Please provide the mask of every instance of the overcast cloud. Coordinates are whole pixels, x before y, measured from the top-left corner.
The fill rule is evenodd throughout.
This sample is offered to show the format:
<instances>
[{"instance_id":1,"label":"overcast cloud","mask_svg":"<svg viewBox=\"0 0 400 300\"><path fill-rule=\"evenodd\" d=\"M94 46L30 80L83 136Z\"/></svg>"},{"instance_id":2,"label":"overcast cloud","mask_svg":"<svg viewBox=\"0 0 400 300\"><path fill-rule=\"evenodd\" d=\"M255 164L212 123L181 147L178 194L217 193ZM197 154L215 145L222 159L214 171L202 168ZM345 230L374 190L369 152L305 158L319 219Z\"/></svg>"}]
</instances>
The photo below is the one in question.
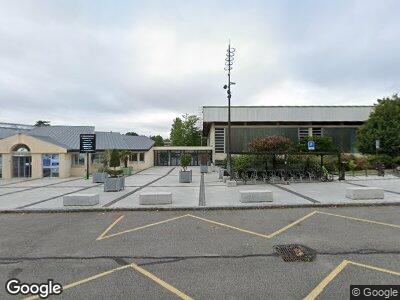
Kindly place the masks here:
<instances>
[{"instance_id":1,"label":"overcast cloud","mask_svg":"<svg viewBox=\"0 0 400 300\"><path fill-rule=\"evenodd\" d=\"M223 69L228 38L237 50L233 72L233 80L238 83L233 88L232 104L238 105L328 105L371 104L378 98L398 92L400 80L400 0L323 1L144 1L13 1L0 1L0 122L33 123L37 120L50 120L52 124L95 125L98 130L133 131L146 135L159 133L167 137L173 118L184 113L198 113L201 105L225 105L226 95L222 87L227 79Z\"/></svg>"}]
</instances>

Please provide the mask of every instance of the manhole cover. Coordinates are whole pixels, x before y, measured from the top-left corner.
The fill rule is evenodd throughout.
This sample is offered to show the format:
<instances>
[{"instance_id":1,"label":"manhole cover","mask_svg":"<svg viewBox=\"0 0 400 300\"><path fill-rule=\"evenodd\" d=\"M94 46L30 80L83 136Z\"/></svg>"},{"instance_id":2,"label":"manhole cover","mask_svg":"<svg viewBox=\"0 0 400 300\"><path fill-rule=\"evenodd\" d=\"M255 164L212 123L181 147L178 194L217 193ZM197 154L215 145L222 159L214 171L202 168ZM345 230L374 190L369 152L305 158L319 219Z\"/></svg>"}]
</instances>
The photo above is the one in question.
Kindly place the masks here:
<instances>
[{"instance_id":1,"label":"manhole cover","mask_svg":"<svg viewBox=\"0 0 400 300\"><path fill-rule=\"evenodd\" d=\"M274 249L277 254L286 262L303 261L310 262L315 260L316 256L316 251L308 247L302 245L296 244L289 244L285 245L278 245L274 246Z\"/></svg>"}]
</instances>

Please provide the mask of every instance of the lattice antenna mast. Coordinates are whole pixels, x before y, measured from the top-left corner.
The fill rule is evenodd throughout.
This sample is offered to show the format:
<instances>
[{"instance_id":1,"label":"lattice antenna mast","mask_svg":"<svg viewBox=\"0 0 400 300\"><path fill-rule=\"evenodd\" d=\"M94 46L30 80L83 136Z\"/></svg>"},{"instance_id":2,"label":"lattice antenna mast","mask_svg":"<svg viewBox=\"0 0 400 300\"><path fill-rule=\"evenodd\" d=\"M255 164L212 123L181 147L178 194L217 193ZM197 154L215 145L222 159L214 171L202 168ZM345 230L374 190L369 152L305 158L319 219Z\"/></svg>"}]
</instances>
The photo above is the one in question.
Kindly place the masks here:
<instances>
[{"instance_id":1,"label":"lattice antenna mast","mask_svg":"<svg viewBox=\"0 0 400 300\"><path fill-rule=\"evenodd\" d=\"M224 85L224 89L228 90L227 91L228 105L228 124L227 143L227 147L226 151L227 155L227 169L230 175L231 175L231 85L233 85L237 83L231 81L231 72L233 64L235 52L236 50L235 48L231 47L230 41L229 41L225 62L225 66L224 70L227 72L228 78L228 84Z\"/></svg>"}]
</instances>

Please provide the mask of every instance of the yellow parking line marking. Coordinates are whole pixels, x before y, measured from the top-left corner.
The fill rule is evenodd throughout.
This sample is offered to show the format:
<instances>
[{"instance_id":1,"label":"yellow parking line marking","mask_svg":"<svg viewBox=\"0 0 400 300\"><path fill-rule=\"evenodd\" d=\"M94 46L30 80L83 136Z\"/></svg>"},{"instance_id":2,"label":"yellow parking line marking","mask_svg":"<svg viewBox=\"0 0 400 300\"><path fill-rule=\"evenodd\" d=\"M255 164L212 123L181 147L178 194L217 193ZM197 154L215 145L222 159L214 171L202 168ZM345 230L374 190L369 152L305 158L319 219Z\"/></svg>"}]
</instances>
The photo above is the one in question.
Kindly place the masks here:
<instances>
[{"instance_id":1,"label":"yellow parking line marking","mask_svg":"<svg viewBox=\"0 0 400 300\"><path fill-rule=\"evenodd\" d=\"M120 270L126 269L130 267L131 267L130 263L129 265L122 266L94 275L83 279L63 286L63 291L77 286L91 281L105 276ZM24 298L24 300L28 300L39 299L39 297L37 296L32 296L30 297Z\"/></svg>"},{"instance_id":2,"label":"yellow parking line marking","mask_svg":"<svg viewBox=\"0 0 400 300\"><path fill-rule=\"evenodd\" d=\"M109 226L96 240L101 240L131 232L154 226L186 217L190 217L194 218L213 224L232 229L253 235L265 238L272 238L284 232L303 221L316 214L319 214L337 217L351 220L356 221L364 222L378 225L387 226L400 229L400 225L393 224L387 223L366 219L336 214L329 213L321 211L312 211L312 212L270 234L263 234L252 231L245 229L233 226L223 223L211 220L194 215L191 214L187 214L154 223L135 228L126 230L112 234L108 235L107 234L115 225L121 221L124 216L120 217Z\"/></svg>"},{"instance_id":3,"label":"yellow parking line marking","mask_svg":"<svg viewBox=\"0 0 400 300\"><path fill-rule=\"evenodd\" d=\"M353 265L369 269L376 271L387 273L393 275L400 276L400 272L393 271L391 270L373 266L371 265L363 264L347 260L343 260L341 264L340 264L313 289L304 299L305 300L313 300L317 298L328 284L347 266L349 265Z\"/></svg>"},{"instance_id":4,"label":"yellow parking line marking","mask_svg":"<svg viewBox=\"0 0 400 300\"><path fill-rule=\"evenodd\" d=\"M117 219L102 233L96 240L100 240L103 239L106 234L119 222L124 218L124 215L121 216Z\"/></svg>"},{"instance_id":5,"label":"yellow parking line marking","mask_svg":"<svg viewBox=\"0 0 400 300\"><path fill-rule=\"evenodd\" d=\"M335 214L319 211L317 211L317 213L327 215L343 218L353 220L370 223L380 225L392 227L400 229L400 225L393 224L381 222L371 220L367 219L360 218L347 216Z\"/></svg>"},{"instance_id":6,"label":"yellow parking line marking","mask_svg":"<svg viewBox=\"0 0 400 300\"><path fill-rule=\"evenodd\" d=\"M101 240L120 235L131 232L154 226L158 225L175 220L185 217L189 216L187 215L182 215L177 217L176 217L153 223L131 229L126 230L109 235L105 235L104 233L107 233L111 228L117 224L119 220L117 220L111 225L113 225L108 227L105 232L98 237L97 240Z\"/></svg>"},{"instance_id":7,"label":"yellow parking line marking","mask_svg":"<svg viewBox=\"0 0 400 300\"><path fill-rule=\"evenodd\" d=\"M187 295L166 282L156 276L148 271L133 263L127 265L116 268L94 275L72 283L63 286L63 291L89 282L94 280L124 269L132 268L141 274L151 279L155 282L174 294L180 298L186 300L194 300ZM28 300L39 299L39 296L31 296L29 297L23 299Z\"/></svg>"},{"instance_id":8,"label":"yellow parking line marking","mask_svg":"<svg viewBox=\"0 0 400 300\"><path fill-rule=\"evenodd\" d=\"M314 211L310 213L301 218L294 222L272 233L268 235L268 238L272 238L278 235L294 226L317 213L317 211Z\"/></svg>"},{"instance_id":9,"label":"yellow parking line marking","mask_svg":"<svg viewBox=\"0 0 400 300\"><path fill-rule=\"evenodd\" d=\"M344 261L340 264L319 283L304 299L305 300L312 300L316 298L331 281L346 267L349 262L346 260L342 260Z\"/></svg>"},{"instance_id":10,"label":"yellow parking line marking","mask_svg":"<svg viewBox=\"0 0 400 300\"><path fill-rule=\"evenodd\" d=\"M203 221L221 226L229 228L243 232L254 235L266 238L272 238L278 235L294 226L308 218L318 212L314 211L310 213L295 221L272 233L267 235L251 231L237 227L218 222L190 214L187 216L202 220Z\"/></svg>"},{"instance_id":11,"label":"yellow parking line marking","mask_svg":"<svg viewBox=\"0 0 400 300\"><path fill-rule=\"evenodd\" d=\"M225 227L229 228L243 232L254 235L266 238L270 238L266 235L254 232L240 228L225 224L214 221L197 216L189 214L188 216L194 218L210 223Z\"/></svg>"},{"instance_id":12,"label":"yellow parking line marking","mask_svg":"<svg viewBox=\"0 0 400 300\"><path fill-rule=\"evenodd\" d=\"M363 267L369 269L386 273L393 275L400 276L400 272L398 272L386 269L373 266L359 263L351 261L349 261L349 265L350 264L357 266Z\"/></svg>"},{"instance_id":13,"label":"yellow parking line marking","mask_svg":"<svg viewBox=\"0 0 400 300\"><path fill-rule=\"evenodd\" d=\"M131 264L130 267L131 267L138 272L145 276L149 278L158 284L171 292L180 298L186 300L192 300L194 299L190 297L174 287L146 270L135 264Z\"/></svg>"}]
</instances>

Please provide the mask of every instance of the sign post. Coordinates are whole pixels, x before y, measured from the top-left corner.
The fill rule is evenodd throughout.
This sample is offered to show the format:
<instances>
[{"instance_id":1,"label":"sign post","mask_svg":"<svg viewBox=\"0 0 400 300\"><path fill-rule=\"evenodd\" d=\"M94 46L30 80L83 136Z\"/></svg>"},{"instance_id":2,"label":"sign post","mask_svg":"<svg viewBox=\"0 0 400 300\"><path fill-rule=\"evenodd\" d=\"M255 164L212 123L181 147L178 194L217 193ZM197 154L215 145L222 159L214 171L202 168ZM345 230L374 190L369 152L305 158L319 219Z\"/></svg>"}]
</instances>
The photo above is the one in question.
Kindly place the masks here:
<instances>
[{"instance_id":1,"label":"sign post","mask_svg":"<svg viewBox=\"0 0 400 300\"><path fill-rule=\"evenodd\" d=\"M86 153L86 179L89 179L89 153L95 153L96 149L96 135L94 134L80 134L80 153Z\"/></svg>"},{"instance_id":2,"label":"sign post","mask_svg":"<svg viewBox=\"0 0 400 300\"><path fill-rule=\"evenodd\" d=\"M380 140L376 139L378 140L375 140L375 145L376 153L377 155L379 148L380 150Z\"/></svg>"},{"instance_id":3,"label":"sign post","mask_svg":"<svg viewBox=\"0 0 400 300\"><path fill-rule=\"evenodd\" d=\"M307 147L308 145L308 150L315 150L315 141L311 140L309 142L308 140Z\"/></svg>"}]
</instances>

